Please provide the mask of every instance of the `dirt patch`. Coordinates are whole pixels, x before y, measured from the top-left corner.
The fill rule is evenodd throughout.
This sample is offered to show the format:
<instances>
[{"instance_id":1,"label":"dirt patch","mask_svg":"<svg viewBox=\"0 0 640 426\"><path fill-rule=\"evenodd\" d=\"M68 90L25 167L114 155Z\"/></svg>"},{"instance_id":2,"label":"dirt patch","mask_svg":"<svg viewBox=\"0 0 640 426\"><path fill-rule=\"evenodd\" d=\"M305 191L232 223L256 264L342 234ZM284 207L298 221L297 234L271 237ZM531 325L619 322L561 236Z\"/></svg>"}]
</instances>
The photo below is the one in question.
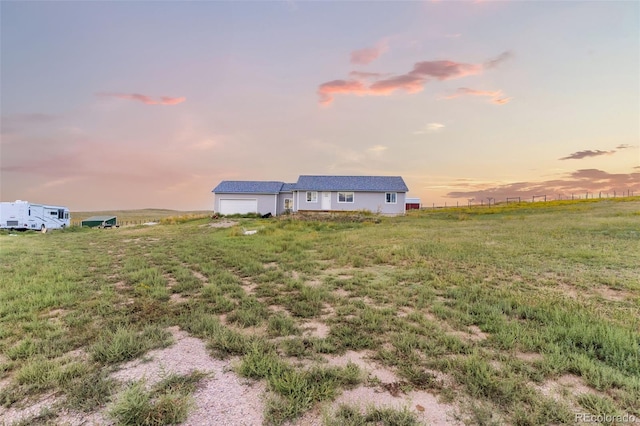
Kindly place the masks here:
<instances>
[{"instance_id":1,"label":"dirt patch","mask_svg":"<svg viewBox=\"0 0 640 426\"><path fill-rule=\"evenodd\" d=\"M404 307L397 310L396 315L400 318L405 318L409 315L414 312L414 310L410 308Z\"/></svg>"},{"instance_id":2,"label":"dirt patch","mask_svg":"<svg viewBox=\"0 0 640 426\"><path fill-rule=\"evenodd\" d=\"M7 409L3 406L0 406L0 418L3 422L2 424L12 425L13 423L25 422L29 419L39 414L45 410L51 410L59 401L53 394L49 394L32 403L25 407L13 406Z\"/></svg>"},{"instance_id":3,"label":"dirt patch","mask_svg":"<svg viewBox=\"0 0 640 426\"><path fill-rule=\"evenodd\" d=\"M515 357L520 360L531 363L541 361L545 358L542 354L533 352L516 352Z\"/></svg>"},{"instance_id":4,"label":"dirt patch","mask_svg":"<svg viewBox=\"0 0 640 426\"><path fill-rule=\"evenodd\" d=\"M330 305L325 303L323 306L321 318L325 320L331 317L335 316L335 309L334 307Z\"/></svg>"},{"instance_id":5,"label":"dirt patch","mask_svg":"<svg viewBox=\"0 0 640 426\"><path fill-rule=\"evenodd\" d=\"M176 327L169 328L177 342L170 347L149 352L144 358L152 361L136 360L123 365L122 369L114 373L112 377L124 381L140 380L144 378L149 386L159 381L171 373L186 375L196 370L210 374L210 378L204 380L199 390L193 395L196 406L182 425L226 424L241 425L254 425L263 423L263 396L265 389L264 383L243 380L232 372L231 366L234 360L218 360L209 356L204 343L199 339L190 336Z\"/></svg>"},{"instance_id":6,"label":"dirt patch","mask_svg":"<svg viewBox=\"0 0 640 426\"><path fill-rule=\"evenodd\" d=\"M455 411L454 406L438 402L437 397L427 392L421 391L412 391L407 394L399 394L395 397L388 392L380 392L377 389L368 387L361 387L343 392L331 405L333 411L342 404L360 407L363 411L367 407L372 405L379 408L384 407L394 408L400 410L406 407L415 414L420 421L433 426L459 425L463 423L456 422L453 416Z\"/></svg>"},{"instance_id":7,"label":"dirt patch","mask_svg":"<svg viewBox=\"0 0 640 426\"><path fill-rule=\"evenodd\" d=\"M368 351L359 352L351 351L347 351L343 356L327 356L326 359L330 366L345 366L350 362L354 363L362 370L371 377L376 377L381 383L393 383L399 380L394 372L378 365L372 358L372 352Z\"/></svg>"},{"instance_id":8,"label":"dirt patch","mask_svg":"<svg viewBox=\"0 0 640 426\"><path fill-rule=\"evenodd\" d=\"M178 293L172 293L170 297L170 301L176 303L183 303L188 301L189 299L185 297Z\"/></svg>"},{"instance_id":9,"label":"dirt patch","mask_svg":"<svg viewBox=\"0 0 640 426\"><path fill-rule=\"evenodd\" d=\"M564 296L570 298L574 300L577 300L584 297L584 293L580 294L579 295L578 289L571 285L565 284L559 284L555 287L557 291L558 291Z\"/></svg>"},{"instance_id":10,"label":"dirt patch","mask_svg":"<svg viewBox=\"0 0 640 426\"><path fill-rule=\"evenodd\" d=\"M174 287L179 284L178 283L177 280L172 276L168 274L165 274L164 277L167 281L167 287L170 289Z\"/></svg>"},{"instance_id":11,"label":"dirt patch","mask_svg":"<svg viewBox=\"0 0 640 426\"><path fill-rule=\"evenodd\" d=\"M314 279L305 282L308 286L316 288L321 286L323 283L323 281L319 279Z\"/></svg>"},{"instance_id":12,"label":"dirt patch","mask_svg":"<svg viewBox=\"0 0 640 426\"><path fill-rule=\"evenodd\" d=\"M235 221L223 220L217 222L213 222L207 225L203 225L203 226L207 226L213 228L229 228L237 225L239 223Z\"/></svg>"},{"instance_id":13,"label":"dirt patch","mask_svg":"<svg viewBox=\"0 0 640 426\"><path fill-rule=\"evenodd\" d=\"M488 335L480 330L478 326L472 325L468 327L468 331L450 331L446 333L460 338L464 340L475 342L481 341L487 339Z\"/></svg>"},{"instance_id":14,"label":"dirt patch","mask_svg":"<svg viewBox=\"0 0 640 426\"><path fill-rule=\"evenodd\" d=\"M122 242L124 243L128 243L132 242L136 243L140 242L141 238L133 238L131 239L123 239ZM90 245L92 244L91 242Z\"/></svg>"},{"instance_id":15,"label":"dirt patch","mask_svg":"<svg viewBox=\"0 0 640 426\"><path fill-rule=\"evenodd\" d=\"M208 278L201 273L197 271L193 271L192 269L192 274L203 283L208 283Z\"/></svg>"},{"instance_id":16,"label":"dirt patch","mask_svg":"<svg viewBox=\"0 0 640 426\"><path fill-rule=\"evenodd\" d=\"M332 291L333 296L334 295L341 298L349 298L350 294L349 292L341 288L338 288Z\"/></svg>"},{"instance_id":17,"label":"dirt patch","mask_svg":"<svg viewBox=\"0 0 640 426\"><path fill-rule=\"evenodd\" d=\"M587 393L592 393L595 391L584 384L583 380L575 375L567 374L555 379L548 380L541 385L534 386L543 394L548 397L556 399L565 399L565 393L576 395Z\"/></svg>"},{"instance_id":18,"label":"dirt patch","mask_svg":"<svg viewBox=\"0 0 640 426\"><path fill-rule=\"evenodd\" d=\"M599 287L595 289L595 290L598 295L604 299L609 301L620 302L625 301L629 297L633 297L630 293L623 291L611 288L612 287Z\"/></svg>"},{"instance_id":19,"label":"dirt patch","mask_svg":"<svg viewBox=\"0 0 640 426\"><path fill-rule=\"evenodd\" d=\"M308 321L302 324L303 331L304 329L303 335L312 337L321 338L325 338L328 336L330 329L327 325L321 322L315 321Z\"/></svg>"},{"instance_id":20,"label":"dirt patch","mask_svg":"<svg viewBox=\"0 0 640 426\"><path fill-rule=\"evenodd\" d=\"M255 290L257 286L258 285L254 283L248 278L242 278L241 283L241 284L247 295L253 295L256 293Z\"/></svg>"}]
</instances>

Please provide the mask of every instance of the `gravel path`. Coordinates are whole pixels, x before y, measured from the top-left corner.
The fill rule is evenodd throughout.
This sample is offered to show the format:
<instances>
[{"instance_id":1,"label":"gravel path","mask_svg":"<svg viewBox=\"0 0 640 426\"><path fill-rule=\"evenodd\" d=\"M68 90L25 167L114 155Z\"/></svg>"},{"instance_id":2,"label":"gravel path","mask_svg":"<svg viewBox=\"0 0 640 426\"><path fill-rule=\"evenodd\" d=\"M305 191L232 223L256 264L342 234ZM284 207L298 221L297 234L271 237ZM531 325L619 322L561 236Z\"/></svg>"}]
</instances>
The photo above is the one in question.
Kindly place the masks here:
<instances>
[{"instance_id":1,"label":"gravel path","mask_svg":"<svg viewBox=\"0 0 640 426\"><path fill-rule=\"evenodd\" d=\"M193 395L195 404L184 424L188 426L215 425L247 426L260 425L264 422L264 405L266 389L265 383L245 380L234 373L231 368L234 360L219 360L210 356L203 341L193 337L176 327L170 327L175 343L170 347L151 351L139 359L124 364L111 376L123 383L144 380L149 388L170 374L187 375L197 370L210 375L202 380L198 389ZM361 386L344 392L334 401L315 408L299 419L293 422L293 426L322 426L322 412L333 412L341 403L365 408L369 406L386 407L401 409L405 407L417 414L419 419L433 426L455 424L450 414L455 407L439 403L434 395L426 392L412 392L395 396L379 388ZM393 373L376 365L365 354L350 351L345 355L328 360L331 365L344 365L348 362L355 362L365 371L385 383L397 380ZM22 421L40 412L44 408L52 407L57 402L54 397L49 396L23 409L0 409L0 424L10 425ZM104 410L92 413L64 412L56 419L56 424L76 426L101 425L114 425L113 421L109 420Z\"/></svg>"}]
</instances>

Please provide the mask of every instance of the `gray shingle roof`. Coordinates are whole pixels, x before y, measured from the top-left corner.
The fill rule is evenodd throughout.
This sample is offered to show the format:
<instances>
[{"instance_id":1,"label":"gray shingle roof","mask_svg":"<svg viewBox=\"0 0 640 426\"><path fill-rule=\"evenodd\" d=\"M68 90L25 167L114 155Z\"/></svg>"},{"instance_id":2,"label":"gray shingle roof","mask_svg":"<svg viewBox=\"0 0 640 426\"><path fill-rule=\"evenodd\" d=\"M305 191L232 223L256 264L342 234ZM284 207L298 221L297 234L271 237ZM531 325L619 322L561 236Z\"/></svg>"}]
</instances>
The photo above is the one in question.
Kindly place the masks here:
<instances>
[{"instance_id":1,"label":"gray shingle roof","mask_svg":"<svg viewBox=\"0 0 640 426\"><path fill-rule=\"evenodd\" d=\"M383 192L389 191L408 192L408 189L401 176L319 176L301 175L298 180L295 187L296 190L331 191L360 191Z\"/></svg>"},{"instance_id":2,"label":"gray shingle roof","mask_svg":"<svg viewBox=\"0 0 640 426\"><path fill-rule=\"evenodd\" d=\"M281 189L281 192L292 192L294 189L295 191L295 183L284 183Z\"/></svg>"},{"instance_id":3,"label":"gray shingle roof","mask_svg":"<svg viewBox=\"0 0 640 426\"><path fill-rule=\"evenodd\" d=\"M272 194L276 194L280 192L284 183L277 181L222 181L219 185L214 188L212 192L217 193L251 193Z\"/></svg>"},{"instance_id":4,"label":"gray shingle roof","mask_svg":"<svg viewBox=\"0 0 640 426\"><path fill-rule=\"evenodd\" d=\"M276 194L282 192L290 192L295 190L304 191L358 191L381 192L393 191L394 192L408 192L408 189L401 176L320 176L302 175L295 184L276 181L223 181L213 189L213 193L245 193L268 194Z\"/></svg>"}]
</instances>

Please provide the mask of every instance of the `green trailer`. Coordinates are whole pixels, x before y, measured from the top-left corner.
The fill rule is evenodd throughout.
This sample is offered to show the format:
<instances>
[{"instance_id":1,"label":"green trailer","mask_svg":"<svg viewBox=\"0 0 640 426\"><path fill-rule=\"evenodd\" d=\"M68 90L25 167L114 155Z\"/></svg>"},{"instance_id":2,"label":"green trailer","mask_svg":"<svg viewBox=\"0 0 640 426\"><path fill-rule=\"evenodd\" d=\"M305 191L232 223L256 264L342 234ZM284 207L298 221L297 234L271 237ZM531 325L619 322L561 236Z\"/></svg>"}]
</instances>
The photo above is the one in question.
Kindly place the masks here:
<instances>
[{"instance_id":1,"label":"green trailer","mask_svg":"<svg viewBox=\"0 0 640 426\"><path fill-rule=\"evenodd\" d=\"M89 218L82 221L81 224L82 227L86 227L85 226L93 228L95 227L100 228L107 228L118 227L117 220L117 216L94 216Z\"/></svg>"}]
</instances>

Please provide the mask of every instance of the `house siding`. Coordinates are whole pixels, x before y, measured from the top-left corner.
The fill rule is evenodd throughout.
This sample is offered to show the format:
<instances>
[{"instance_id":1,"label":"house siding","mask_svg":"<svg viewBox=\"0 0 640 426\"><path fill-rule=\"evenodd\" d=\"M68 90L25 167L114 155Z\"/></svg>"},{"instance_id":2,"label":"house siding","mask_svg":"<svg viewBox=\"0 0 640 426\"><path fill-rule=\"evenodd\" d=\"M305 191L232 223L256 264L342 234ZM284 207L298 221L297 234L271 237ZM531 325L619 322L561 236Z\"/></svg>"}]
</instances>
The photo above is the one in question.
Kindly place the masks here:
<instances>
[{"instance_id":1,"label":"house siding","mask_svg":"<svg viewBox=\"0 0 640 426\"><path fill-rule=\"evenodd\" d=\"M388 204L385 202L386 196L386 192L369 192L345 191L346 192L354 192L354 203L346 203L338 202L338 191L331 191L331 211L350 211L365 210L386 215L401 215L405 213L405 203L406 193L402 192L396 192L397 199L395 204ZM295 200L300 202L295 206L296 211L323 211L321 204L322 191L318 191L318 197L317 202L306 202L306 191L296 191Z\"/></svg>"},{"instance_id":2,"label":"house siding","mask_svg":"<svg viewBox=\"0 0 640 426\"><path fill-rule=\"evenodd\" d=\"M296 201L294 197L294 193L292 192L283 192L279 194L278 195L278 202L276 215L280 215L285 213L285 206L284 208L285 199L289 198L294 200L294 209L291 211L295 211L295 207Z\"/></svg>"},{"instance_id":3,"label":"house siding","mask_svg":"<svg viewBox=\"0 0 640 426\"><path fill-rule=\"evenodd\" d=\"M257 205L258 213L262 215L267 213L276 214L276 206L278 195L274 194L234 193L215 193L214 200L214 212L220 212L220 199L249 200L257 200Z\"/></svg>"}]
</instances>

